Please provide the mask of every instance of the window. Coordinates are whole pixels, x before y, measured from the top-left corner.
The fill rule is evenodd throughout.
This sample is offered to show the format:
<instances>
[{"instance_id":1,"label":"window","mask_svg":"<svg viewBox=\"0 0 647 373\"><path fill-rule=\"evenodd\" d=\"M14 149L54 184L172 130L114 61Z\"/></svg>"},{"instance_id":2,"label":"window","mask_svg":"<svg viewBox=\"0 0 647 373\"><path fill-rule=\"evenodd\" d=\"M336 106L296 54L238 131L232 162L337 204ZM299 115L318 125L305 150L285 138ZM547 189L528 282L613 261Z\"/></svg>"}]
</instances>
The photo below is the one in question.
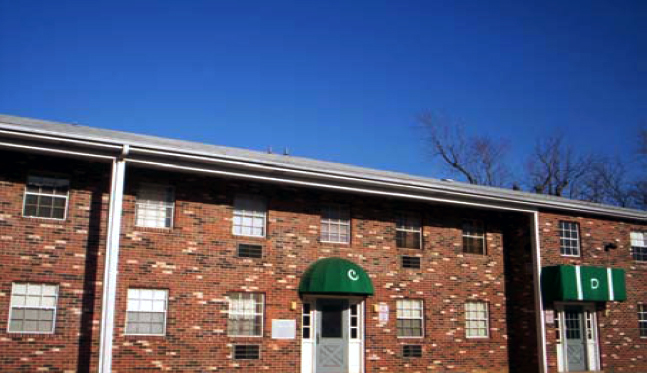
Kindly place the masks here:
<instances>
[{"instance_id":1,"label":"window","mask_svg":"<svg viewBox=\"0 0 647 373\"><path fill-rule=\"evenodd\" d=\"M473 254L485 255L486 253L485 236L483 224L481 221L475 220L465 220L463 223L463 252Z\"/></svg>"},{"instance_id":2,"label":"window","mask_svg":"<svg viewBox=\"0 0 647 373\"><path fill-rule=\"evenodd\" d=\"M631 240L631 244L633 256L634 260L643 262L647 262L647 234L643 232L631 232L630 236Z\"/></svg>"},{"instance_id":3,"label":"window","mask_svg":"<svg viewBox=\"0 0 647 373\"><path fill-rule=\"evenodd\" d=\"M325 242L342 243L350 243L350 211L345 207L338 205L329 205L322 208L321 227L321 241Z\"/></svg>"},{"instance_id":4,"label":"window","mask_svg":"<svg viewBox=\"0 0 647 373\"><path fill-rule=\"evenodd\" d=\"M579 224L574 222L559 221L560 237L560 249L561 255L566 256L580 256L579 228Z\"/></svg>"},{"instance_id":5,"label":"window","mask_svg":"<svg viewBox=\"0 0 647 373\"><path fill-rule=\"evenodd\" d=\"M45 177L29 176L25 190L23 210L23 216L28 217L32 217L54 219L65 219L69 193L69 180L49 177Z\"/></svg>"},{"instance_id":6,"label":"window","mask_svg":"<svg viewBox=\"0 0 647 373\"><path fill-rule=\"evenodd\" d=\"M416 269L420 269L421 267L421 259L420 257L408 256L402 256L401 258L402 266L403 268Z\"/></svg>"},{"instance_id":7,"label":"window","mask_svg":"<svg viewBox=\"0 0 647 373\"><path fill-rule=\"evenodd\" d=\"M417 358L422 357L422 350L421 345L404 345L402 351L402 356L405 358Z\"/></svg>"},{"instance_id":8,"label":"window","mask_svg":"<svg viewBox=\"0 0 647 373\"><path fill-rule=\"evenodd\" d=\"M302 316L302 335L303 339L310 339L311 337L311 323L312 319L311 310L311 304L309 303L303 303Z\"/></svg>"},{"instance_id":9,"label":"window","mask_svg":"<svg viewBox=\"0 0 647 373\"><path fill-rule=\"evenodd\" d=\"M236 196L234 203L234 211L233 234L236 235L260 237L265 237L266 215L266 203L262 198L254 196Z\"/></svg>"},{"instance_id":10,"label":"window","mask_svg":"<svg viewBox=\"0 0 647 373\"><path fill-rule=\"evenodd\" d=\"M12 289L11 302L8 332L13 333L26 333L49 334L53 333L54 329L58 290L58 285L27 283L12 283Z\"/></svg>"},{"instance_id":11,"label":"window","mask_svg":"<svg viewBox=\"0 0 647 373\"><path fill-rule=\"evenodd\" d=\"M360 305L356 303L350 305L350 338L352 339L356 339L360 338L359 321L359 310Z\"/></svg>"},{"instance_id":12,"label":"window","mask_svg":"<svg viewBox=\"0 0 647 373\"><path fill-rule=\"evenodd\" d=\"M423 304L422 300L413 300L406 299L397 301L397 332L399 337L423 337Z\"/></svg>"},{"instance_id":13,"label":"window","mask_svg":"<svg viewBox=\"0 0 647 373\"><path fill-rule=\"evenodd\" d=\"M139 289L128 289L128 295L126 325L126 334L139 335L164 335L167 309L167 290Z\"/></svg>"},{"instance_id":14,"label":"window","mask_svg":"<svg viewBox=\"0 0 647 373\"><path fill-rule=\"evenodd\" d=\"M489 335L489 327L488 306L486 302L465 302L466 334L467 338L487 338Z\"/></svg>"},{"instance_id":15,"label":"window","mask_svg":"<svg viewBox=\"0 0 647 373\"><path fill-rule=\"evenodd\" d=\"M639 333L641 337L647 337L647 305L643 304L639 304L638 307L639 330Z\"/></svg>"},{"instance_id":16,"label":"window","mask_svg":"<svg viewBox=\"0 0 647 373\"><path fill-rule=\"evenodd\" d=\"M239 257L252 258L262 258L262 246L260 245L246 244L238 244L237 256Z\"/></svg>"},{"instance_id":17,"label":"window","mask_svg":"<svg viewBox=\"0 0 647 373\"><path fill-rule=\"evenodd\" d=\"M421 249L421 236L422 238L421 219L413 215L399 215L396 219L396 245L400 248L404 248Z\"/></svg>"},{"instance_id":18,"label":"window","mask_svg":"<svg viewBox=\"0 0 647 373\"><path fill-rule=\"evenodd\" d=\"M175 200L173 187L153 184L142 184L138 191L136 201L136 226L142 227L165 228L171 228L173 223L174 209Z\"/></svg>"},{"instance_id":19,"label":"window","mask_svg":"<svg viewBox=\"0 0 647 373\"><path fill-rule=\"evenodd\" d=\"M228 318L228 323L227 327L229 336L262 336L263 322L263 318L264 298L263 294L251 293L230 293L228 296L229 303Z\"/></svg>"},{"instance_id":20,"label":"window","mask_svg":"<svg viewBox=\"0 0 647 373\"><path fill-rule=\"evenodd\" d=\"M233 355L234 359L239 360L258 360L260 357L260 345L234 345L234 351Z\"/></svg>"}]
</instances>

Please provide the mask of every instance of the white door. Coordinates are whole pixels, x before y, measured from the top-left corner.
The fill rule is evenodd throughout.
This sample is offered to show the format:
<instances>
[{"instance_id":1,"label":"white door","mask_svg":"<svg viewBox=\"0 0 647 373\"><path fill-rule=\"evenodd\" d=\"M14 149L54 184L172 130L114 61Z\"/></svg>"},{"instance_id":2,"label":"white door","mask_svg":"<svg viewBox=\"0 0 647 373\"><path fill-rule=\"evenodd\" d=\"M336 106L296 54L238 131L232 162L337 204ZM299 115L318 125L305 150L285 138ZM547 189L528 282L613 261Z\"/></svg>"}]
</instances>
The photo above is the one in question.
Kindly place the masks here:
<instances>
[{"instance_id":1,"label":"white door","mask_svg":"<svg viewBox=\"0 0 647 373\"><path fill-rule=\"evenodd\" d=\"M558 357L558 366L560 372L568 372L591 371L598 370L599 366L599 352L597 330L597 322L594 306L586 304L560 304L556 306L557 313L556 324L559 340L557 341Z\"/></svg>"},{"instance_id":2,"label":"white door","mask_svg":"<svg viewBox=\"0 0 647 373\"><path fill-rule=\"evenodd\" d=\"M316 373L348 373L348 354L349 326L348 320L349 308L348 300L344 299L317 299L317 329L315 333L316 337Z\"/></svg>"},{"instance_id":3,"label":"white door","mask_svg":"<svg viewBox=\"0 0 647 373\"><path fill-rule=\"evenodd\" d=\"M309 297L304 299L302 316L301 367L301 373L317 373L321 372L334 373L362 373L364 369L364 299L351 297L347 298L319 298Z\"/></svg>"}]
</instances>

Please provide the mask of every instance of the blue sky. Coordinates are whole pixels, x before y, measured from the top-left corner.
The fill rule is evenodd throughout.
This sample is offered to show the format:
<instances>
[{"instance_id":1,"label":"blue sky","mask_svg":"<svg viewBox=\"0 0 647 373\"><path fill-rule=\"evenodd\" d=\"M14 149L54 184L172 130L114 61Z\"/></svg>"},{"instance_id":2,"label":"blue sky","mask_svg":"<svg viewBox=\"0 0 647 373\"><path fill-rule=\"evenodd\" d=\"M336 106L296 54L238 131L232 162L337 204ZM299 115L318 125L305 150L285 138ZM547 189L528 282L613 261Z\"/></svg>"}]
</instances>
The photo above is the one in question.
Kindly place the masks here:
<instances>
[{"instance_id":1,"label":"blue sky","mask_svg":"<svg viewBox=\"0 0 647 373\"><path fill-rule=\"evenodd\" d=\"M442 111L465 120L470 131L510 139L517 165L539 137L559 130L578 150L627 155L634 151L637 127L647 122L647 1L196 1L63 1L0 0L0 113L87 124L93 126L260 150L287 146L297 155L436 177L446 176L425 156L425 147L416 128L415 116L426 110Z\"/></svg>"}]
</instances>

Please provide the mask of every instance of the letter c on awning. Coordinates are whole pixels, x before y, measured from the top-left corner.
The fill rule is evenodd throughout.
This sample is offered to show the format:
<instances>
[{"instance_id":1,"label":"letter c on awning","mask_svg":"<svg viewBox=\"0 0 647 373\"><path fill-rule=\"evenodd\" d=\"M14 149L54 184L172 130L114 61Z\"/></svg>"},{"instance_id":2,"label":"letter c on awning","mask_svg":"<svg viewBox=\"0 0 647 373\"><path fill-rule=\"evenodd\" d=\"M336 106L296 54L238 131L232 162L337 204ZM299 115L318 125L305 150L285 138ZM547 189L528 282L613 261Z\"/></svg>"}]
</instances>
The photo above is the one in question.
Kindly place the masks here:
<instances>
[{"instance_id":1,"label":"letter c on awning","mask_svg":"<svg viewBox=\"0 0 647 373\"><path fill-rule=\"evenodd\" d=\"M348 260L340 258L333 257L318 260L307 269L301 279L299 287L299 293L306 294L373 295L374 291L373 284L367 273L358 265Z\"/></svg>"}]
</instances>

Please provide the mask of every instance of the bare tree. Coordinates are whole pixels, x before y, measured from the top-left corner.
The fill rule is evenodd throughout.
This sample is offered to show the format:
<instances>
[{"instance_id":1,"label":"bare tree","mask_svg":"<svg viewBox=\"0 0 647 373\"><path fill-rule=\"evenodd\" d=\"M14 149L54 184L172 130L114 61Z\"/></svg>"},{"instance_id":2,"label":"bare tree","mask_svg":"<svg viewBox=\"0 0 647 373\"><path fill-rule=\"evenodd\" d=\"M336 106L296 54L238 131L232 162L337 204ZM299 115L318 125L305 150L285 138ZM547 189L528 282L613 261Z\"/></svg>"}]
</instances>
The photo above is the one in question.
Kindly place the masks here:
<instances>
[{"instance_id":1,"label":"bare tree","mask_svg":"<svg viewBox=\"0 0 647 373\"><path fill-rule=\"evenodd\" d=\"M633 189L633 195L636 207L647 210L647 174L643 171L642 179L635 182ZM643 165L647 165L647 128L643 128L640 132L639 154L641 157L640 161Z\"/></svg>"},{"instance_id":2,"label":"bare tree","mask_svg":"<svg viewBox=\"0 0 647 373\"><path fill-rule=\"evenodd\" d=\"M594 161L590 166L590 170L585 175L580 192L580 199L593 202L611 204L623 207L630 207L634 205L635 199L635 193L629 175L626 164L619 158L601 158Z\"/></svg>"},{"instance_id":3,"label":"bare tree","mask_svg":"<svg viewBox=\"0 0 647 373\"><path fill-rule=\"evenodd\" d=\"M527 161L528 183L535 193L581 199L586 195L582 181L584 181L596 162L592 156L576 155L570 146L564 144L561 136L555 135L546 139L538 141L532 154Z\"/></svg>"},{"instance_id":4,"label":"bare tree","mask_svg":"<svg viewBox=\"0 0 647 373\"><path fill-rule=\"evenodd\" d=\"M440 159L450 173L464 179L471 184L494 186L503 186L510 181L510 173L506 161L506 156L509 148L506 141L501 140L497 141L487 136L466 136L463 122L449 117L431 113L426 113L419 117L418 122L425 135L425 139L429 146L431 156L435 159Z\"/></svg>"}]
</instances>

